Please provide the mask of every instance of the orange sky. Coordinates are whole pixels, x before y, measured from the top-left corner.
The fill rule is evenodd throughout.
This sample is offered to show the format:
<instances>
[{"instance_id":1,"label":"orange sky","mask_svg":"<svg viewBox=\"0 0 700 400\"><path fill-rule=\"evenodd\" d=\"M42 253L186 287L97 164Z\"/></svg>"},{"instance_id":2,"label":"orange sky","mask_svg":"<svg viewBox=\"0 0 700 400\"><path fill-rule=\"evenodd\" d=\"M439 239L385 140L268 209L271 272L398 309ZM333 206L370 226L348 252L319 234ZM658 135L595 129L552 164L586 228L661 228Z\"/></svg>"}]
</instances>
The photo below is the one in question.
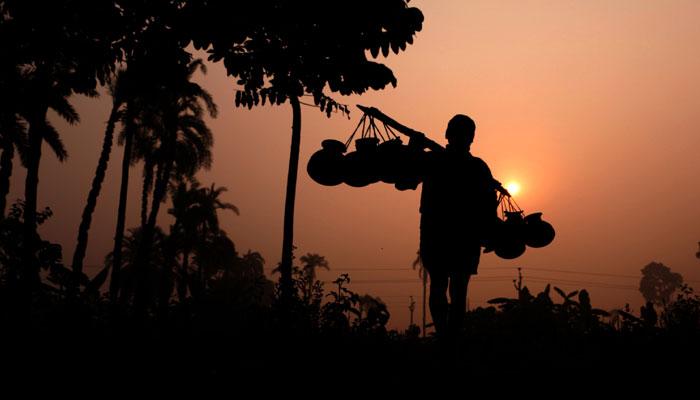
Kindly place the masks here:
<instances>
[{"instance_id":1,"label":"orange sky","mask_svg":"<svg viewBox=\"0 0 700 400\"><path fill-rule=\"evenodd\" d=\"M594 305L605 308L619 307L628 302L637 309L642 299L637 290L639 270L650 261L663 262L700 288L700 260L694 258L700 236L700 162L696 156L700 143L700 1L622 1L412 1L425 15L424 29L405 53L385 59L398 78L398 87L357 97L337 97L342 103L371 105L442 143L447 120L457 112L473 116L478 126L472 153L486 160L498 180L519 180L523 189L517 200L527 213L541 210L559 234L552 245L543 249L529 249L523 257L509 261L483 255L478 277L470 286L470 305L483 305L488 298L512 294L513 267L522 266L528 286L538 291L545 285L536 278L545 278L568 290L589 287ZM316 109L304 108L295 240L299 255L316 251L330 260L332 272L319 275L329 281L346 269L356 282L351 289L380 296L390 305L392 327L404 328L408 320L408 295L420 302L420 284L410 266L418 246L418 192L399 192L384 183L361 189L318 186L304 172L307 160L325 138L346 140L361 114L355 110L349 120L337 114L330 119ZM229 187L224 199L238 205L242 215L222 214L223 227L233 238L240 252L250 249L261 251L270 270L280 261L282 217L290 138L291 107L233 108L234 87L221 65L212 65L207 76L198 78L217 100L221 115L210 123L215 134L214 167L199 180ZM83 122L75 127L57 122L71 157L61 165L45 150L40 177L39 204L52 206L56 215L41 229L48 239L64 244L64 258L70 261L80 218L99 153L110 102L104 95L101 100L74 98ZM94 217L87 259L91 273L110 249L116 215L121 147L113 153L103 191ZM128 225L137 225L141 168L133 169ZM10 200L22 196L24 170L16 168ZM585 275L549 271L545 269L589 273ZM623 287L616 289L599 287L601 283ZM603 276L594 274L629 275L633 278Z\"/></svg>"}]
</instances>

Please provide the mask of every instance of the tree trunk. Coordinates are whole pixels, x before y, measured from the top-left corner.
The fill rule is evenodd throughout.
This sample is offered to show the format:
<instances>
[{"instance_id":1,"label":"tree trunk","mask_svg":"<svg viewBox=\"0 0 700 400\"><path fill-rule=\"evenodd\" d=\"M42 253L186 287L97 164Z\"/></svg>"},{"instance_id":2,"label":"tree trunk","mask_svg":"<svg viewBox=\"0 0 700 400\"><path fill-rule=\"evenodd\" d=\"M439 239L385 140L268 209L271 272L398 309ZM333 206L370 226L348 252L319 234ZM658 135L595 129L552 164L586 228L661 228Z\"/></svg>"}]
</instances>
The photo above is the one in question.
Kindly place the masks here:
<instances>
[{"instance_id":1,"label":"tree trunk","mask_svg":"<svg viewBox=\"0 0 700 400\"><path fill-rule=\"evenodd\" d=\"M141 205L141 225L142 227L146 225L148 217L148 201L153 181L153 161L150 157L146 157L145 160L142 192Z\"/></svg>"},{"instance_id":2,"label":"tree trunk","mask_svg":"<svg viewBox=\"0 0 700 400\"><path fill-rule=\"evenodd\" d=\"M10 187L10 178L13 171L14 145L8 140L0 157L0 220L4 218L6 209L8 195Z\"/></svg>"},{"instance_id":3,"label":"tree trunk","mask_svg":"<svg viewBox=\"0 0 700 400\"><path fill-rule=\"evenodd\" d=\"M280 269L281 275L280 281L281 295L283 304L288 304L293 296L292 266L293 256L293 238L295 197L300 147L301 123L301 110L299 100L296 96L291 96L290 101L293 113L292 126L292 134L288 174L286 191L283 236L282 253Z\"/></svg>"},{"instance_id":4,"label":"tree trunk","mask_svg":"<svg viewBox=\"0 0 700 400\"><path fill-rule=\"evenodd\" d=\"M112 304L116 304L120 287L120 276L122 244L124 233L127 201L129 174L129 169L131 162L131 156L132 152L134 131L133 114L133 104L127 104L125 128L126 128L126 134L122 164L120 191L117 220L114 240L112 269L110 285L110 300Z\"/></svg>"},{"instance_id":5,"label":"tree trunk","mask_svg":"<svg viewBox=\"0 0 700 400\"><path fill-rule=\"evenodd\" d=\"M163 242L164 250L164 256L161 273L159 277L160 280L158 289L159 293L159 310L158 315L161 320L167 320L169 309L169 305L173 290L177 290L177 288L174 284L174 269L176 266L176 259L174 247L171 236Z\"/></svg>"},{"instance_id":6,"label":"tree trunk","mask_svg":"<svg viewBox=\"0 0 700 400\"><path fill-rule=\"evenodd\" d=\"M197 266L198 289L198 293L200 298L204 295L206 288L206 280L204 274L203 267L201 263L200 262Z\"/></svg>"},{"instance_id":7,"label":"tree trunk","mask_svg":"<svg viewBox=\"0 0 700 400\"><path fill-rule=\"evenodd\" d=\"M25 202L23 214L24 223L23 260L23 265L20 272L22 284L26 294L30 294L34 290L39 288L40 284L39 266L35 256L37 237L37 203L39 179L39 170L43 138L43 133L46 123L46 114L49 107L42 107L40 111L33 115L31 120L28 134L29 144L27 166L27 173L25 183Z\"/></svg>"},{"instance_id":8,"label":"tree trunk","mask_svg":"<svg viewBox=\"0 0 700 400\"><path fill-rule=\"evenodd\" d=\"M306 303L309 304L311 303L312 292L313 292L314 279L315 278L310 276L307 282L307 284L305 296Z\"/></svg>"},{"instance_id":9,"label":"tree trunk","mask_svg":"<svg viewBox=\"0 0 700 400\"><path fill-rule=\"evenodd\" d=\"M180 278L178 284L178 297L181 304L183 304L186 300L186 296L189 278L188 265L189 252L185 251L183 254L183 261L180 270Z\"/></svg>"},{"instance_id":10,"label":"tree trunk","mask_svg":"<svg viewBox=\"0 0 700 400\"><path fill-rule=\"evenodd\" d=\"M147 279L148 275L148 265L151 253L154 232L160 207L161 204L166 194L174 161L171 153L175 144L174 142L176 133L173 128L168 130L170 134L168 141L163 143L165 159L159 167L153 192L151 208L147 223L142 229L142 238L138 248L137 264L135 272L137 277L135 297L135 307L138 315L144 316L147 311L149 300L148 292L150 288L147 286L150 284Z\"/></svg>"},{"instance_id":11,"label":"tree trunk","mask_svg":"<svg viewBox=\"0 0 700 400\"><path fill-rule=\"evenodd\" d=\"M192 281L192 285L190 286L190 290L193 297L198 301L200 301L204 292L204 281L203 270L201 264L196 266L197 268L195 277ZM189 257L190 251L186 250L183 255L183 271L188 274L189 268Z\"/></svg>"},{"instance_id":12,"label":"tree trunk","mask_svg":"<svg viewBox=\"0 0 700 400\"><path fill-rule=\"evenodd\" d=\"M73 256L72 267L74 278L72 284L74 285L73 289L75 295L79 290L79 286L80 278L83 273L83 263L86 252L88 241L88 235L92 220L92 216L99 196L106 172L112 148L115 125L118 115L119 104L114 104L107 125L104 137L102 149L92 184L85 207L83 211L81 223L79 229L76 248Z\"/></svg>"},{"instance_id":13,"label":"tree trunk","mask_svg":"<svg viewBox=\"0 0 700 400\"><path fill-rule=\"evenodd\" d=\"M152 239L152 235L156 226L157 218L161 204L166 195L174 160L170 159L164 162L163 169L158 175L156 181L153 193L150 213L146 224L144 228L147 235L144 239L144 243L146 243L150 246Z\"/></svg>"}]
</instances>

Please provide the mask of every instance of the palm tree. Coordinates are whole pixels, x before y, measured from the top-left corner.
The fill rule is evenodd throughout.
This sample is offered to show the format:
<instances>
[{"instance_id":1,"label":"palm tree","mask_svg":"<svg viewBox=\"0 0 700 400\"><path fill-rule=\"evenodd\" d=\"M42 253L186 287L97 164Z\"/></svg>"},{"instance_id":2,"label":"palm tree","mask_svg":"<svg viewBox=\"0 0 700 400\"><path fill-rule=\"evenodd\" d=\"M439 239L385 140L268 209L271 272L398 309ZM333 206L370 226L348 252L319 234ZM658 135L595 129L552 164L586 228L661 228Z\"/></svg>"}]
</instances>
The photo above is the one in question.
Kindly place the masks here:
<instances>
[{"instance_id":1,"label":"palm tree","mask_svg":"<svg viewBox=\"0 0 700 400\"><path fill-rule=\"evenodd\" d=\"M112 304L116 303L118 297L120 277L120 271L122 264L122 244L124 236L129 176L129 168L131 161L134 133L138 125L137 117L139 105L147 103L147 82L148 68L141 69L141 65L148 65L148 63L133 62L126 70L120 70L117 74L113 94L120 97L123 104L123 110L120 116L122 128L119 142L124 148L122 161L119 199L112 257L112 264L110 286L110 300Z\"/></svg>"},{"instance_id":2,"label":"palm tree","mask_svg":"<svg viewBox=\"0 0 700 400\"><path fill-rule=\"evenodd\" d=\"M86 252L88 241L88 235L92 219L92 215L95 209L107 168L112 147L115 126L121 115L121 108L124 102L122 79L118 78L110 87L110 94L112 98L112 108L108 119L103 141L102 150L98 162L86 204L83 211L81 222L79 227L76 248L73 255L72 266L73 273L76 278L82 276L83 263ZM79 281L75 279L76 284ZM79 290L77 287L73 290ZM121 71L118 76L122 75Z\"/></svg>"},{"instance_id":3,"label":"palm tree","mask_svg":"<svg viewBox=\"0 0 700 400\"><path fill-rule=\"evenodd\" d=\"M199 69L205 70L201 60L194 61L185 66L181 66L182 49L169 54L167 49L160 49L164 52L157 57L153 55L132 59L126 71L122 71L118 79L124 105L122 121L123 128L118 142L124 146L119 206L113 253L114 260L121 259L121 243L124 231L130 165L141 160L146 160L145 177L153 177L153 168L157 167L151 212L148 219L142 217L144 254L148 252L150 232L154 230L159 207L165 196L172 178L192 177L199 168L211 166L211 148L213 141L211 132L203 121L204 108L199 104L201 99L212 118L216 115L216 107L210 94L189 79ZM112 273L113 285L110 289L112 301L116 300L118 288L116 284L121 263L115 261ZM147 196L148 190L146 186L143 191Z\"/></svg>"},{"instance_id":4,"label":"palm tree","mask_svg":"<svg viewBox=\"0 0 700 400\"><path fill-rule=\"evenodd\" d=\"M191 252L197 241L202 239L197 234L196 228L198 224L198 217L197 212L198 204L198 183L193 183L191 187L188 187L187 182L182 182L171 193L172 207L167 212L175 217L175 222L170 229L171 245L170 250L174 258L179 258L181 254L182 260L178 269L178 281L177 290L181 304L185 300L189 283L189 261ZM171 281L171 273L168 270L162 279Z\"/></svg>"},{"instance_id":5,"label":"palm tree","mask_svg":"<svg viewBox=\"0 0 700 400\"><path fill-rule=\"evenodd\" d=\"M238 268L238 272L244 279L246 278L250 279L251 278L264 277L264 266L265 260L259 252L254 252L248 249L248 252L239 258Z\"/></svg>"},{"instance_id":6,"label":"palm tree","mask_svg":"<svg viewBox=\"0 0 700 400\"><path fill-rule=\"evenodd\" d=\"M64 161L68 155L58 132L48 120L47 115L49 109L53 110L62 118L70 124L75 124L79 122L79 115L67 99L72 93L71 88L62 85L60 79L53 79L52 74L45 68L40 70L25 70L19 73L23 82L21 95L22 103L20 107L20 115L29 123L26 163L24 227L25 245L23 260L25 277L24 281L28 288L38 288L40 281L38 265L35 261L35 257L37 218L37 201L39 181L39 170L42 145L45 141L60 161ZM91 96L97 96L95 90L87 90L84 94Z\"/></svg>"},{"instance_id":7,"label":"palm tree","mask_svg":"<svg viewBox=\"0 0 700 400\"><path fill-rule=\"evenodd\" d=\"M0 149L2 153L0 160L0 219L4 218L7 205L7 197L10 187L10 179L12 175L14 154L18 150L23 162L26 158L27 134L27 125L25 120L20 116L21 108L18 103L21 97L22 72L16 65L6 65L2 64L0 74Z\"/></svg>"},{"instance_id":8,"label":"palm tree","mask_svg":"<svg viewBox=\"0 0 700 400\"><path fill-rule=\"evenodd\" d=\"M113 270L119 269L118 281L111 283L119 287L119 295L121 303L127 303L135 293L147 291L148 300L151 301L155 298L157 286L159 283L157 271L170 263L163 251L167 237L158 226L152 233L152 238L154 245L145 259L139 254L140 247L143 240L143 228L130 228L120 244L120 251L121 257L119 268L115 265L114 253L110 252L105 259L105 265Z\"/></svg>"},{"instance_id":9,"label":"palm tree","mask_svg":"<svg viewBox=\"0 0 700 400\"><path fill-rule=\"evenodd\" d=\"M426 321L426 299L427 285L428 275L422 263L422 260L420 254L420 250L418 250L416 254L416 259L412 262L412 267L414 270L418 267L418 274L422 281L422 336L425 337Z\"/></svg>"},{"instance_id":10,"label":"palm tree","mask_svg":"<svg viewBox=\"0 0 700 400\"><path fill-rule=\"evenodd\" d=\"M308 253L300 258L300 260L303 264L302 270L306 286L304 290L305 299L308 301L311 297L313 286L316 280L316 268L322 268L326 270L330 270L328 262L325 257L315 253Z\"/></svg>"},{"instance_id":11,"label":"palm tree","mask_svg":"<svg viewBox=\"0 0 700 400\"><path fill-rule=\"evenodd\" d=\"M3 55L0 74L6 79L8 72L17 82L16 111L28 124L25 164L27 171L25 182L25 208L23 225L24 247L22 252L24 281L23 293L29 293L40 286L38 262L36 255L39 244L36 231L38 223L37 203L42 145L45 141L62 162L67 154L57 131L47 120L48 110L54 110L60 117L72 124L79 122L78 114L68 101L68 97L73 94L95 96L97 83L103 83L125 51L126 42L124 38L122 11L119 7L103 6L89 7L83 2L57 1L41 3L41 13L36 13L39 3L31 1L3 1L1 6L0 27L3 43Z\"/></svg>"},{"instance_id":12,"label":"palm tree","mask_svg":"<svg viewBox=\"0 0 700 400\"><path fill-rule=\"evenodd\" d=\"M198 181L193 179L189 183L186 181L181 182L173 189L171 194L173 207L167 211L176 218L175 224L176 230L180 230L192 236L197 235L204 236L208 233L220 231L219 225L218 210L230 210L239 216L239 210L235 205L223 201L219 198L221 194L227 191L227 187L216 187L215 183L208 187L201 187Z\"/></svg>"},{"instance_id":13,"label":"palm tree","mask_svg":"<svg viewBox=\"0 0 700 400\"><path fill-rule=\"evenodd\" d=\"M4 218L7 205L7 197L10 187L10 180L13 170L13 161L16 150L22 158L26 157L25 150L27 139L27 128L26 124L15 112L5 113L0 109L0 140L0 149L3 153L0 157L0 220Z\"/></svg>"},{"instance_id":14,"label":"palm tree","mask_svg":"<svg viewBox=\"0 0 700 400\"><path fill-rule=\"evenodd\" d=\"M203 119L205 108L209 116L216 117L217 108L210 94L199 85L191 81L193 75L198 69L207 72L201 60L195 60L185 67L181 74L164 87L156 100L161 123L153 127L153 133L158 139L158 162L150 212L144 228L144 247L150 247L148 234L155 226L160 206L164 199L172 179L177 179L182 176L193 177L197 170L203 167L208 168L211 164L211 147L213 143L212 134ZM203 108L200 102L205 103Z\"/></svg>"},{"instance_id":15,"label":"palm tree","mask_svg":"<svg viewBox=\"0 0 700 400\"><path fill-rule=\"evenodd\" d=\"M194 243L191 249L192 255L192 268L197 273L189 274L189 264L182 264L178 275L179 279L178 286L178 296L182 302L186 297L188 287L194 299L201 299L203 295L209 291L211 280L224 277L234 277L231 273L237 269L238 257L234 244L225 231L221 230L209 234Z\"/></svg>"},{"instance_id":16,"label":"palm tree","mask_svg":"<svg viewBox=\"0 0 700 400\"><path fill-rule=\"evenodd\" d=\"M203 189L203 200L201 204L202 208L202 213L205 218L203 222L203 226L210 231L219 231L218 210L229 210L233 212L237 215L241 215L239 209L231 203L224 202L219 198L221 194L229 190L225 187L216 187L215 183L212 183L210 187Z\"/></svg>"},{"instance_id":17,"label":"palm tree","mask_svg":"<svg viewBox=\"0 0 700 400\"><path fill-rule=\"evenodd\" d=\"M148 201L153 185L154 171L157 157L155 140L148 136L146 136L141 139L136 141L134 162L135 162L141 159L144 161L143 172L141 202L141 224L143 227L147 223L148 215Z\"/></svg>"},{"instance_id":18,"label":"palm tree","mask_svg":"<svg viewBox=\"0 0 700 400\"><path fill-rule=\"evenodd\" d=\"M126 132L126 138L123 145L124 149L122 162L119 199L113 249L113 264L111 273L110 288L110 299L113 304L116 302L119 290L119 285L122 254L122 243L124 235L126 213L130 162L133 139L133 135L134 125L133 118L135 103L132 98L126 101L125 119L123 131Z\"/></svg>"},{"instance_id":19,"label":"palm tree","mask_svg":"<svg viewBox=\"0 0 700 400\"><path fill-rule=\"evenodd\" d=\"M159 133L162 128L162 117L158 108L151 105L142 108L139 113L139 122L133 131L133 146L131 156L131 166L135 165L143 161L141 204L141 212L140 214L141 226L145 226L148 219L148 201L152 191L155 172L156 167L162 162L162 149L159 148L160 140ZM120 136L120 143L125 140L125 136Z\"/></svg>"},{"instance_id":20,"label":"palm tree","mask_svg":"<svg viewBox=\"0 0 700 400\"><path fill-rule=\"evenodd\" d=\"M183 257L179 270L180 284L177 289L182 301L186 294L186 286L183 282L189 281L189 267L190 255L199 247L206 251L206 246L201 246L217 236L225 233L220 228L218 214L218 210L230 210L239 215L239 210L233 204L224 202L218 197L228 189L224 187L216 187L214 183L209 187L201 187L196 180L189 184L182 181L172 192L172 207L167 212L175 217L175 222L171 227L170 237L174 244L178 258ZM205 276L201 262L197 267L197 281L201 290L205 285Z\"/></svg>"}]
</instances>

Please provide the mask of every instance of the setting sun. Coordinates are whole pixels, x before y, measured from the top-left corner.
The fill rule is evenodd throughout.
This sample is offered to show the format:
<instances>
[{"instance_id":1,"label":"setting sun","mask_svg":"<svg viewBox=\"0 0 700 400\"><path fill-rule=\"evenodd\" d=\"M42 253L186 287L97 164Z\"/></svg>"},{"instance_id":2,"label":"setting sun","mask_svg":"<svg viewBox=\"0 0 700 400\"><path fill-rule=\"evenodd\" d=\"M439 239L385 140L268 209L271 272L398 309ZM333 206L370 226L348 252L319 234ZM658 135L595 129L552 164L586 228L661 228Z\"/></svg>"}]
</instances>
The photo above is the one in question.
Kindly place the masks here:
<instances>
[{"instance_id":1,"label":"setting sun","mask_svg":"<svg viewBox=\"0 0 700 400\"><path fill-rule=\"evenodd\" d=\"M518 182L514 181L511 181L505 185L506 188L511 195L516 195L520 192L521 188L521 186Z\"/></svg>"}]
</instances>

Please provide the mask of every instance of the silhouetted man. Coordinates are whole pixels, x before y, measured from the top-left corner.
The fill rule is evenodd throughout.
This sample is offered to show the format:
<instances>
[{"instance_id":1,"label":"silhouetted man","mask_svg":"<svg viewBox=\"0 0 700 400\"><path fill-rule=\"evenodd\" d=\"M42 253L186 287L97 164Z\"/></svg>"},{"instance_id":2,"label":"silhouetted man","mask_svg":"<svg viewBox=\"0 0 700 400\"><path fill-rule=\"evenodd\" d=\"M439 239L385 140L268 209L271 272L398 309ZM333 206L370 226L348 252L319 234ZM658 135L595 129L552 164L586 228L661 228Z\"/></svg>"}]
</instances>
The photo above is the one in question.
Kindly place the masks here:
<instances>
[{"instance_id":1,"label":"silhouetted man","mask_svg":"<svg viewBox=\"0 0 700 400\"><path fill-rule=\"evenodd\" d=\"M425 142L419 138L412 139L409 145L418 150L420 177L423 184L420 207L421 216L420 229L420 254L424 267L430 275L430 289L429 306L436 332L439 337L453 336L461 330L466 310L467 288L471 275L476 274L481 252L481 246L490 222L496 217L497 203L495 190L500 184L494 180L487 164L470 153L470 146L474 138L475 122L466 115L457 115L449 121L446 133L448 144L444 151L423 152ZM448 288L452 304L448 304L447 295Z\"/></svg>"}]
</instances>

